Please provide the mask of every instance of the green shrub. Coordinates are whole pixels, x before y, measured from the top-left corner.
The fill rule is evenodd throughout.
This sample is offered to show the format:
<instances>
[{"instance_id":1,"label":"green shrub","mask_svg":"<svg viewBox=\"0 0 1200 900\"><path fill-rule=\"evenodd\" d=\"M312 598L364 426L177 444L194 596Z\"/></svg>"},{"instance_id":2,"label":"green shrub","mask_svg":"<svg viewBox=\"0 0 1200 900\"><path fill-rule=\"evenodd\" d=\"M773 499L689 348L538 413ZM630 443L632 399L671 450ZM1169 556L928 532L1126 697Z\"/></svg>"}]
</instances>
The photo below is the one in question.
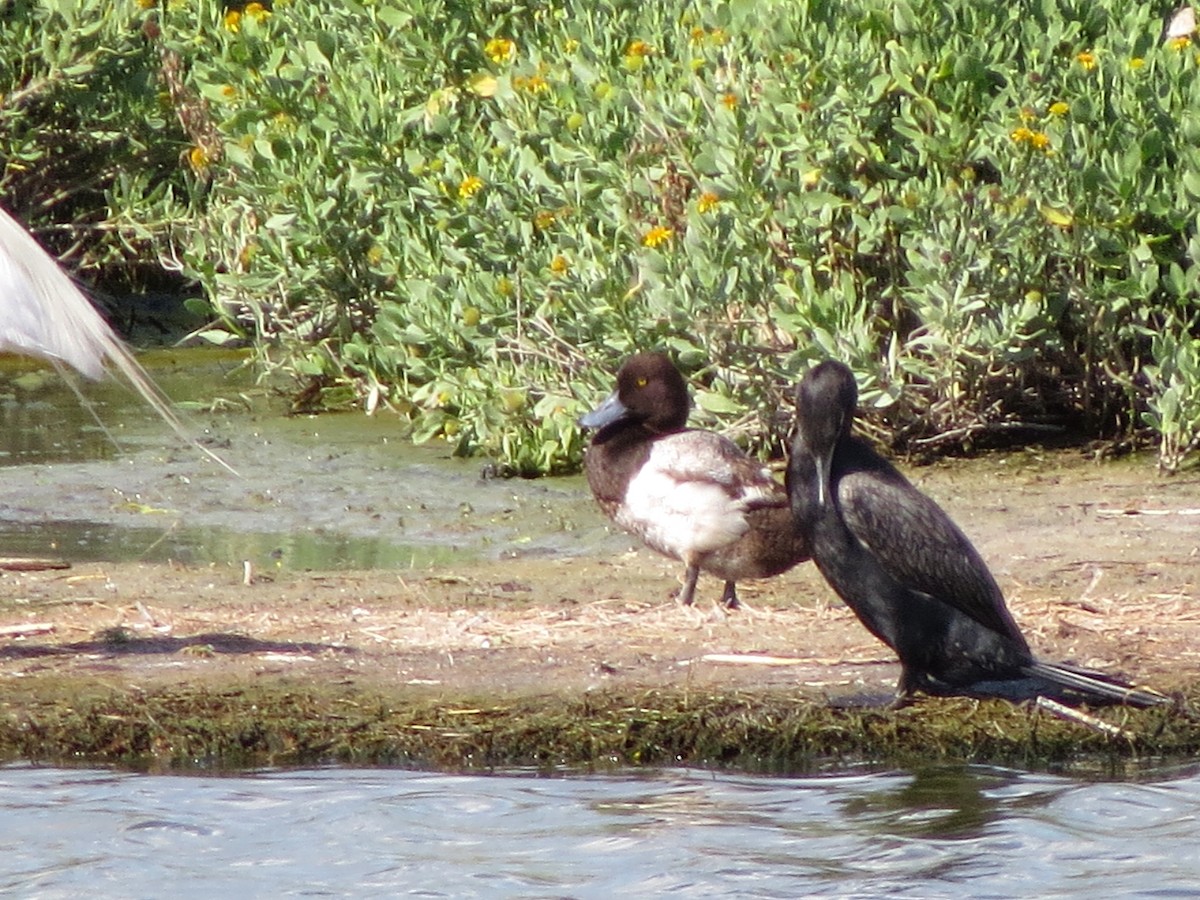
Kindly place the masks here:
<instances>
[{"instance_id":1,"label":"green shrub","mask_svg":"<svg viewBox=\"0 0 1200 900\"><path fill-rule=\"evenodd\" d=\"M180 157L198 214L182 258L221 314L210 340L254 339L264 366L296 375L304 404L389 407L410 420L415 439L448 439L460 453L485 453L522 475L573 468L583 443L574 419L608 390L619 359L636 348L667 348L694 379L702 420L738 433L764 452L781 451L790 422L790 389L810 360L836 354L856 368L874 420L898 446L962 446L1065 427L1114 437L1148 424L1159 431L1163 467L1175 469L1200 435L1196 358L1196 201L1200 194L1200 68L1194 43L1159 44L1159 23L1145 4L1124 0L973 5L959 0L893 0L628 3L618 0L511 3L438 0L248 4L238 10L170 0L143 14L152 49L178 64L163 80L192 147Z\"/></svg>"},{"instance_id":2,"label":"green shrub","mask_svg":"<svg viewBox=\"0 0 1200 900\"><path fill-rule=\"evenodd\" d=\"M160 60L155 47L143 32L146 14L134 2L87 4L72 0L10 0L0 11L0 98L0 191L5 207L34 230L51 247L67 254L77 267L124 290L163 280L162 260L174 260L173 228L188 219L189 185L178 168L183 134L159 76Z\"/></svg>"}]
</instances>

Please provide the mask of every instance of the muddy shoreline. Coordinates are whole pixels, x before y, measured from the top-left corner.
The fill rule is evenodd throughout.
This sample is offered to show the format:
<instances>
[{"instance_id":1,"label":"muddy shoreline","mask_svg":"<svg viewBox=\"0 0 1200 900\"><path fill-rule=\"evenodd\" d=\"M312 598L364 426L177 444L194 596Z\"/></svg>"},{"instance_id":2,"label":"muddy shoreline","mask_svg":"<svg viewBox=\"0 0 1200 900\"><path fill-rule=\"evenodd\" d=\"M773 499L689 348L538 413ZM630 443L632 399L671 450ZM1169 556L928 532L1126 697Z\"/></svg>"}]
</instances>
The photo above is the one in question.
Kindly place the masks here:
<instances>
[{"instance_id":1,"label":"muddy shoreline","mask_svg":"<svg viewBox=\"0 0 1200 900\"><path fill-rule=\"evenodd\" d=\"M579 478L509 483L479 478L479 466L403 442L393 421L360 417L284 419L243 415L212 423L241 479L205 466L186 450L164 449L157 424L128 430L126 451L114 460L28 463L0 469L0 553L64 557L66 570L0 570L0 759L111 764L167 770L334 763L414 765L458 769L528 766L550 769L652 764L708 765L793 773L831 765L939 758L1115 773L1197 753L1200 736L1193 710L1200 696L1200 475L1159 478L1147 458L1097 464L1077 453L1029 450L904 470L955 517L992 567L1019 624L1040 656L1121 674L1184 699L1183 711L1102 710L1108 730L997 702L935 699L898 712L886 708L899 668L806 563L776 579L738 585L746 609L730 613L718 607L719 582L702 577L694 610L673 603L681 569L608 528Z\"/></svg>"},{"instance_id":2,"label":"muddy shoreline","mask_svg":"<svg viewBox=\"0 0 1200 900\"><path fill-rule=\"evenodd\" d=\"M1008 489L1002 507L979 499L995 484L960 463L934 475L932 488L959 512L995 567L1014 614L1039 654L1124 674L1182 698L1178 711L1100 710L1105 730L999 702L930 700L897 712L886 707L898 670L889 652L866 633L807 564L773 580L745 583L743 611L726 612L716 604L719 583L702 578L697 608L681 609L669 596L678 583L678 565L642 550L575 558L508 556L408 571L256 572L237 565L82 563L60 570L4 572L0 579L1 758L49 762L87 762L163 770L341 763L485 770L518 766L555 770L650 764L730 767L753 771L796 772L853 764L894 764L906 759L952 759L1113 775L1200 752L1200 630L1195 527L1188 518L1197 485L1121 478L1122 491L1107 487L1105 504L1045 503L1060 487L1077 496L1103 469L1084 467L1037 492L1037 509L1012 508L1025 494Z\"/></svg>"}]
</instances>

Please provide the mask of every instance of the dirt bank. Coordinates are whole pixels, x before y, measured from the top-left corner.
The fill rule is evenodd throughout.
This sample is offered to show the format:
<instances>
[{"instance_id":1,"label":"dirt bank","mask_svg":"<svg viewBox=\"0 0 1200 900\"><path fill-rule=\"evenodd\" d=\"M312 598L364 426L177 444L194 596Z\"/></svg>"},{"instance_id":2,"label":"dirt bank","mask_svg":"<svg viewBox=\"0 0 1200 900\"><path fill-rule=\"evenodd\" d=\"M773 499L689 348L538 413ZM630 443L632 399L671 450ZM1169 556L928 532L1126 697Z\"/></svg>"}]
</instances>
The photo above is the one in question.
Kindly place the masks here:
<instances>
[{"instance_id":1,"label":"dirt bank","mask_svg":"<svg viewBox=\"0 0 1200 900\"><path fill-rule=\"evenodd\" d=\"M702 578L697 609L681 609L670 600L680 567L641 550L594 558L521 557L503 550L495 559L421 571L249 572L239 567L84 563L64 570L4 572L0 580L0 752L9 757L97 760L160 766L348 761L446 765L579 764L680 761L794 768L829 758L878 758L927 753L1036 764L1061 764L1078 752L1127 760L1163 753L1191 753L1200 745L1200 732L1186 715L1108 710L1103 717L1119 730L1105 732L997 703L935 700L901 712L881 709L898 675L893 659L833 597L809 564L774 580L744 585L745 610L727 613L714 606L720 585ZM1036 458L1026 455L982 463L950 464L920 473L923 486L949 507L992 564L1017 619L1040 656L1115 672L1194 699L1200 687L1200 483L1186 478L1163 482L1142 469L1074 463L1048 471Z\"/></svg>"}]
</instances>

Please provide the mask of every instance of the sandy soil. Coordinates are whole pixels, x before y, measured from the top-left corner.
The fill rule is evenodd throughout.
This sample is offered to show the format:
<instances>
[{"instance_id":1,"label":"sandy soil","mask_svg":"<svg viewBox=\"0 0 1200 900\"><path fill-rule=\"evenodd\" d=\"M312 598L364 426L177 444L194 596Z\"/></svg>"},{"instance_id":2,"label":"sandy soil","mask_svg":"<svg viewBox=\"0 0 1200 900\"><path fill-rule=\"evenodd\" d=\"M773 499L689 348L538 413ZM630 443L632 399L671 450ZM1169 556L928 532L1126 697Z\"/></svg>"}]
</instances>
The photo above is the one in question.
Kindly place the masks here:
<instances>
[{"instance_id":1,"label":"sandy soil","mask_svg":"<svg viewBox=\"0 0 1200 900\"><path fill-rule=\"evenodd\" d=\"M679 608L671 599L681 568L641 548L606 558L531 558L501 554L496 560L426 571L284 572L246 574L241 568L89 563L62 570L4 571L0 577L0 679L73 679L117 689L272 679L322 680L374 689L391 685L446 698L560 692L645 685L789 686L823 697L889 693L898 673L890 652L867 633L806 564L776 579L741 586L745 609L728 613L715 606L720 583L702 577L696 609ZM1098 466L1071 457L1049 465L1033 453L999 459L950 463L916 472L916 480L951 511L993 567L1018 621L1040 655L1130 675L1165 691L1200 682L1200 478L1158 479L1146 465Z\"/></svg>"}]
</instances>

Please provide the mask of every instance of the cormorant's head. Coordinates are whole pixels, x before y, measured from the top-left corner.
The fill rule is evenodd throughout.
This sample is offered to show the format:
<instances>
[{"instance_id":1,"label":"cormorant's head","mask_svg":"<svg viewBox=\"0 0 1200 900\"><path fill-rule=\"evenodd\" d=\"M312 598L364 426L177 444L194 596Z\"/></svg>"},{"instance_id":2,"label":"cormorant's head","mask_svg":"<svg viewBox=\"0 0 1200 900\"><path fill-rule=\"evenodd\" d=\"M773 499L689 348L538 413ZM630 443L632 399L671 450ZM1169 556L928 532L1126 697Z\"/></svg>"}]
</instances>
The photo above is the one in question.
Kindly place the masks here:
<instances>
[{"instance_id":1,"label":"cormorant's head","mask_svg":"<svg viewBox=\"0 0 1200 900\"><path fill-rule=\"evenodd\" d=\"M832 458L839 439L850 430L857 402L857 387L852 371L840 361L826 359L808 371L797 390L796 407L796 425L792 451L794 457L805 453L815 461L818 503L823 506L829 499Z\"/></svg>"}]
</instances>

